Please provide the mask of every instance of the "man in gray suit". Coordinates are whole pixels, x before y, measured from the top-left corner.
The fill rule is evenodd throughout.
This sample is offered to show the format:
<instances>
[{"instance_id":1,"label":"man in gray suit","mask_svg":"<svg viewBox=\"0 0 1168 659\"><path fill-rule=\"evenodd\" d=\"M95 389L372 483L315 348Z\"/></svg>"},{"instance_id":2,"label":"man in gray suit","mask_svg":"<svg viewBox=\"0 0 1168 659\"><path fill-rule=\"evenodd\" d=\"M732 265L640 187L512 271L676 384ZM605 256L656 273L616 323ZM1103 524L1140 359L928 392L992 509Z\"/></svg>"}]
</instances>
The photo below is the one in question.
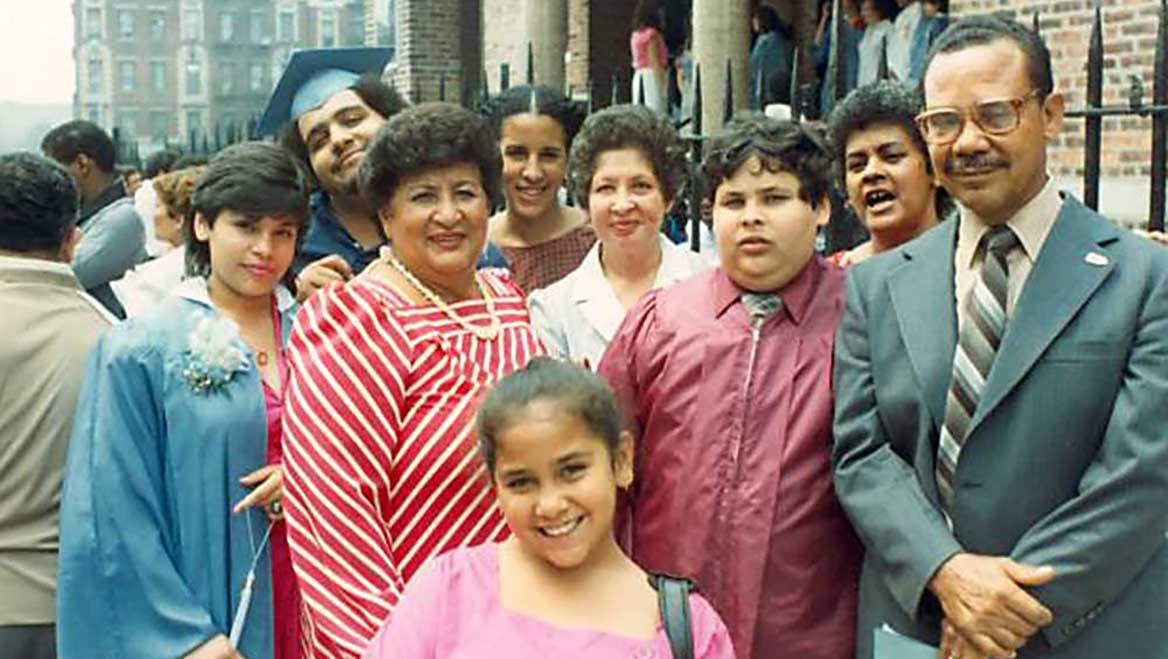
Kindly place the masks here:
<instances>
[{"instance_id":1,"label":"man in gray suit","mask_svg":"<svg viewBox=\"0 0 1168 659\"><path fill-rule=\"evenodd\" d=\"M836 341L835 480L839 497L868 549L861 581L858 656L871 657L873 631L886 623L898 632L941 646L941 656L962 659L1011 656L1071 659L1168 658L1168 428L1163 416L1168 394L1168 250L1126 233L1058 189L1047 168L1047 145L1060 130L1065 102L1053 87L1049 53L1038 37L1018 24L993 18L974 18L954 25L936 42L922 80L927 109L917 118L941 182L959 203L961 215L897 250L856 265L848 275L846 309Z\"/></svg>"}]
</instances>

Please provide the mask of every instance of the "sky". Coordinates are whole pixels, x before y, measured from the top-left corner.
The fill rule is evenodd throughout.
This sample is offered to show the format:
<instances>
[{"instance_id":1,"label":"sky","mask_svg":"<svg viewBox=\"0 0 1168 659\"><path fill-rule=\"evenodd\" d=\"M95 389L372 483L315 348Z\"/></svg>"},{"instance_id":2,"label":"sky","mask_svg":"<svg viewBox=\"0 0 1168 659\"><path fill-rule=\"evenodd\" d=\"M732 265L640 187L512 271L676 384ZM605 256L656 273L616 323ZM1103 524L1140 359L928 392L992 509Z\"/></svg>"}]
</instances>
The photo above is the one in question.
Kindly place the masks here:
<instances>
[{"instance_id":1,"label":"sky","mask_svg":"<svg viewBox=\"0 0 1168 659\"><path fill-rule=\"evenodd\" d=\"M72 54L73 26L71 0L0 0L0 102L9 102L71 104L75 84Z\"/></svg>"}]
</instances>

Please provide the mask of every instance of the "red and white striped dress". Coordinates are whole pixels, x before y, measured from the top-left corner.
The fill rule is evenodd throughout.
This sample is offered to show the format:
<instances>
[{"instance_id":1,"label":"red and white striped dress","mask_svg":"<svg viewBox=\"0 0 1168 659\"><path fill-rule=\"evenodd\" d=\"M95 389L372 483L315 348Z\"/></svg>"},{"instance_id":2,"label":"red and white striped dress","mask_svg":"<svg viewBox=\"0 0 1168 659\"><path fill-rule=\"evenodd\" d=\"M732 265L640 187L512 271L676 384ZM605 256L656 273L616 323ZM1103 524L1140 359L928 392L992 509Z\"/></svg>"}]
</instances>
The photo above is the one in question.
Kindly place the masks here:
<instances>
[{"instance_id":1,"label":"red and white striped dress","mask_svg":"<svg viewBox=\"0 0 1168 659\"><path fill-rule=\"evenodd\" d=\"M359 657L392 611L406 582L428 559L450 549L503 539L507 533L479 457L473 425L478 400L490 385L544 351L531 326L522 294L503 270L483 270L478 275L494 300L503 327L495 340L481 340L432 305L416 305L387 283L365 276L316 294L299 314L287 349L291 368L285 411L285 468L289 543L307 614L305 631L310 657L332 659ZM485 301L474 300L452 304L453 311L472 324L489 326Z\"/></svg>"}]
</instances>

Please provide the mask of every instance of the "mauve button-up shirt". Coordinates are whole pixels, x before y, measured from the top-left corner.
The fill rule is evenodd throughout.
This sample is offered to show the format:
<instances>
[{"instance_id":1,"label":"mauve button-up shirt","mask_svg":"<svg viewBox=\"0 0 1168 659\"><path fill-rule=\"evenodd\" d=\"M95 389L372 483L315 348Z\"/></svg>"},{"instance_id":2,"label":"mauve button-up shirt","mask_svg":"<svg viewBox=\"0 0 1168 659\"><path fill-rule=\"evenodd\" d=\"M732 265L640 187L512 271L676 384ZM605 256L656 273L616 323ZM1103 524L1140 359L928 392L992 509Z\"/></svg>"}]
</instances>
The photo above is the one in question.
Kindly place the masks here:
<instances>
[{"instance_id":1,"label":"mauve button-up shirt","mask_svg":"<svg viewBox=\"0 0 1168 659\"><path fill-rule=\"evenodd\" d=\"M726 622L739 658L852 659L861 546L834 494L829 456L832 422L831 368L834 331L843 309L843 272L816 257L779 293L784 307L754 329L738 288L720 268L646 295L627 315L598 368L637 427L636 477L618 532L634 559L647 570L691 577Z\"/></svg>"}]
</instances>

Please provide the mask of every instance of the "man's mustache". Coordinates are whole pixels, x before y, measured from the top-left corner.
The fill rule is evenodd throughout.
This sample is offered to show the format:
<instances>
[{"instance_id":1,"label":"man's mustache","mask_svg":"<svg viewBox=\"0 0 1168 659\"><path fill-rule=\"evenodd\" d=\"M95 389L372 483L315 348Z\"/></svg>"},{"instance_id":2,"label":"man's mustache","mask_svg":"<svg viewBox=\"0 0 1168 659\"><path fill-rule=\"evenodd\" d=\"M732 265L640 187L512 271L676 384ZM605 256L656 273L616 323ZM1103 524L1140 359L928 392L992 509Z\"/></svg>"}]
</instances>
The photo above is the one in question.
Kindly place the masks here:
<instances>
[{"instance_id":1,"label":"man's mustache","mask_svg":"<svg viewBox=\"0 0 1168 659\"><path fill-rule=\"evenodd\" d=\"M1006 159L990 154L977 154L975 155L956 157L946 163L945 173L949 175L960 175L972 173L982 173L986 171L1008 167L1009 163Z\"/></svg>"}]
</instances>

